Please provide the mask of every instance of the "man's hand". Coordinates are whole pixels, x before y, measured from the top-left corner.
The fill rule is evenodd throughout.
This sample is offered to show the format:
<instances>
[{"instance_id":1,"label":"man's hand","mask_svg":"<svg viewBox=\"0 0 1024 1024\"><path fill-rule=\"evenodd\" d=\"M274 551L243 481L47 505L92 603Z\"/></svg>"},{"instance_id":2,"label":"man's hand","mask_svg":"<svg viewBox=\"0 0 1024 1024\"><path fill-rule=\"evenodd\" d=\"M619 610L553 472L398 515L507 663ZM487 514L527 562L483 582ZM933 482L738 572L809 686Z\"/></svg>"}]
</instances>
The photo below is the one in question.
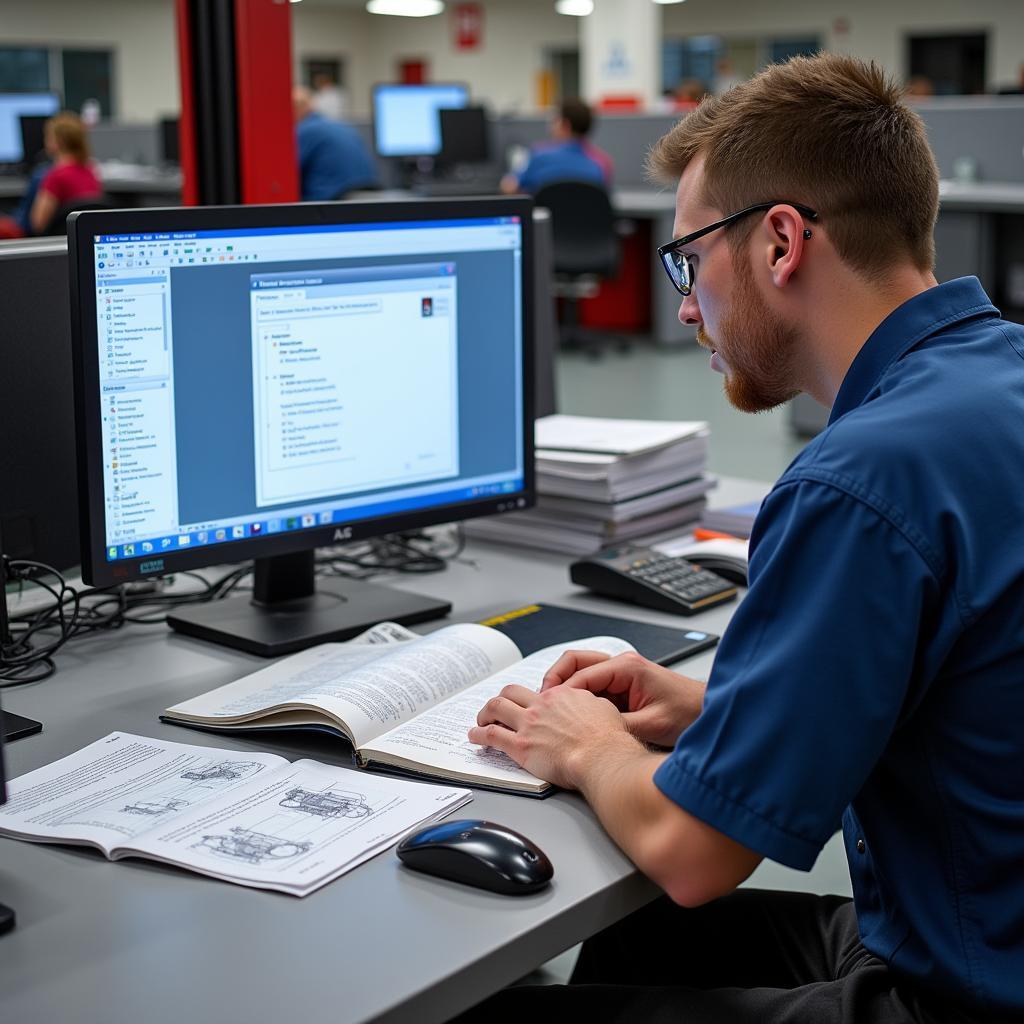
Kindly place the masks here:
<instances>
[{"instance_id":1,"label":"man's hand","mask_svg":"<svg viewBox=\"0 0 1024 1024\"><path fill-rule=\"evenodd\" d=\"M624 726L641 741L665 747L673 746L681 733L696 719L702 707L705 684L657 665L634 652L611 657L603 653L591 651L568 651L561 656L544 677L541 693L546 694L557 688L585 690L608 699L621 711Z\"/></svg>"},{"instance_id":2,"label":"man's hand","mask_svg":"<svg viewBox=\"0 0 1024 1024\"><path fill-rule=\"evenodd\" d=\"M532 774L564 788L580 788L592 762L611 746L626 746L643 756L644 749L628 735L621 715L611 702L597 697L586 689L562 687L538 693L514 683L503 688L500 695L489 700L478 714L476 727L469 729L468 738L472 742L501 750Z\"/></svg>"}]
</instances>

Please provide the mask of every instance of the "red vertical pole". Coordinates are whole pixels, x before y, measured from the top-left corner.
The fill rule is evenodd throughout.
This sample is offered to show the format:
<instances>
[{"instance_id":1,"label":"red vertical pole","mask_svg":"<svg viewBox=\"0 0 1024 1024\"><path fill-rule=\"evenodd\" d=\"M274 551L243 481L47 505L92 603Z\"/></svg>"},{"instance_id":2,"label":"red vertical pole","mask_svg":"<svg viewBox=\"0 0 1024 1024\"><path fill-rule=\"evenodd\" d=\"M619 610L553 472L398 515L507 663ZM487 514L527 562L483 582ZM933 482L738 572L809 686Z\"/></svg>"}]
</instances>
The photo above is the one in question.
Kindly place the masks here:
<instances>
[{"instance_id":1,"label":"red vertical pole","mask_svg":"<svg viewBox=\"0 0 1024 1024\"><path fill-rule=\"evenodd\" d=\"M243 203L295 202L300 198L297 151L292 103L291 5L280 0L235 0L237 105L241 199Z\"/></svg>"},{"instance_id":2,"label":"red vertical pole","mask_svg":"<svg viewBox=\"0 0 1024 1024\"><path fill-rule=\"evenodd\" d=\"M179 149L180 164L183 177L182 200L184 205L199 205L199 193L193 77L193 29L190 18L188 0L175 0L175 16L176 20L180 94Z\"/></svg>"}]
</instances>

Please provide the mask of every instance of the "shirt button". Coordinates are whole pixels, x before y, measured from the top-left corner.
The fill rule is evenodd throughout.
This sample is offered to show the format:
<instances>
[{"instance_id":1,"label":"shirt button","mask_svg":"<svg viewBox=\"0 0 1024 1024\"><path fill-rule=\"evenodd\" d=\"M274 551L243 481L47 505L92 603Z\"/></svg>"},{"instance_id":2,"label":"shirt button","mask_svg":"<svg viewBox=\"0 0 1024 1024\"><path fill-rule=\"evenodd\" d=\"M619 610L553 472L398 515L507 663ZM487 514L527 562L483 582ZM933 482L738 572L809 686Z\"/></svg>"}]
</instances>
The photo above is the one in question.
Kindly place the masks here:
<instances>
[{"instance_id":1,"label":"shirt button","mask_svg":"<svg viewBox=\"0 0 1024 1024\"><path fill-rule=\"evenodd\" d=\"M862 838L858 838L856 842L856 850L858 854L864 854L866 850L866 844Z\"/></svg>"}]
</instances>

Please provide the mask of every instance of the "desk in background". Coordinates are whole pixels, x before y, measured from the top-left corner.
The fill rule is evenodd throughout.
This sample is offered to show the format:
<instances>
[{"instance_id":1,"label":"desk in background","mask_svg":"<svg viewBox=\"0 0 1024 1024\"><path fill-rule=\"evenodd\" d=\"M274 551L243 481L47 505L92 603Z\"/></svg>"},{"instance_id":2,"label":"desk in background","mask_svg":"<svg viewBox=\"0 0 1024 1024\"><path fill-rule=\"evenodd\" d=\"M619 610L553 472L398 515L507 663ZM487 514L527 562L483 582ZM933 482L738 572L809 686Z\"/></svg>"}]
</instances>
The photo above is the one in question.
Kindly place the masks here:
<instances>
[{"instance_id":1,"label":"desk in background","mask_svg":"<svg viewBox=\"0 0 1024 1024\"><path fill-rule=\"evenodd\" d=\"M177 206L181 204L182 175L180 170L159 168L139 165L119 164L101 166L100 171L104 192L113 202L128 207L157 206ZM24 193L28 179L20 176L2 176L0 180L0 210L12 210Z\"/></svg>"}]
</instances>

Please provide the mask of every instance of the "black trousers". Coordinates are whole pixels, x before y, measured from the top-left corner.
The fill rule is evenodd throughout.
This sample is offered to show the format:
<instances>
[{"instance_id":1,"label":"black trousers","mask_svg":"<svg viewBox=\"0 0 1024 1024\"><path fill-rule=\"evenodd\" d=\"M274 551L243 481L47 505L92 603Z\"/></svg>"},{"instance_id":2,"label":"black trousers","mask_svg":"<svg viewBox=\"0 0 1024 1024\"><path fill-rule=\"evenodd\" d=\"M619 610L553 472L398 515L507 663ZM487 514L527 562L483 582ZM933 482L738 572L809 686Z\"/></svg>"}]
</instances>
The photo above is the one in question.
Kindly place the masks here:
<instances>
[{"instance_id":1,"label":"black trousers","mask_svg":"<svg viewBox=\"0 0 1024 1024\"><path fill-rule=\"evenodd\" d=\"M640 1024L933 1024L982 1020L943 1000L925 997L897 979L886 965L862 947L852 902L842 897L745 889L690 911L662 897L586 942L568 986L519 986L501 991L456 1019L462 1024L478 1020L490 1024L536 1022L551 1020Z\"/></svg>"}]
</instances>

